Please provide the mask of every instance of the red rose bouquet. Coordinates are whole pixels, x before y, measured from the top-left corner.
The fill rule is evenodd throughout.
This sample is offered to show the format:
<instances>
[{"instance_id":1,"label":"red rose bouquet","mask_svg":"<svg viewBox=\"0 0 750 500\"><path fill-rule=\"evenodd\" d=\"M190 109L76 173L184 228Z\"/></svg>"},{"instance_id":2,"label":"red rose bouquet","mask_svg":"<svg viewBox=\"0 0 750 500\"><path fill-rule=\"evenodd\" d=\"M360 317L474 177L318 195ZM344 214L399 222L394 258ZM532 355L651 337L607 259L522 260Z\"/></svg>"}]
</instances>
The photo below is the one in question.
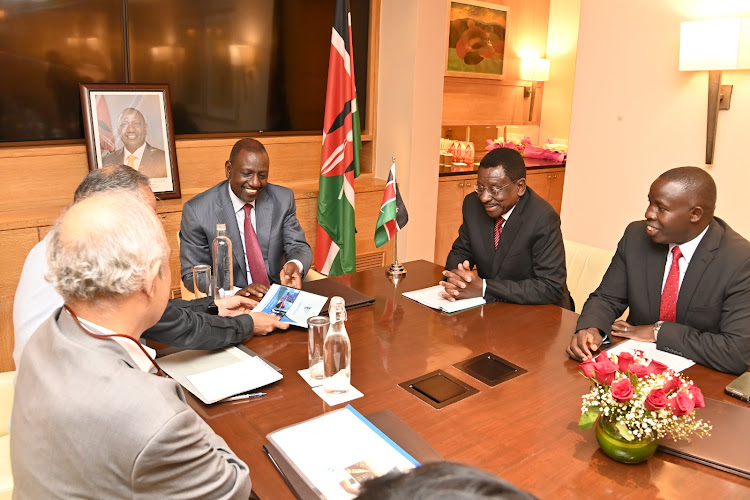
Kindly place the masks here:
<instances>
[{"instance_id":1,"label":"red rose bouquet","mask_svg":"<svg viewBox=\"0 0 750 500\"><path fill-rule=\"evenodd\" d=\"M662 363L644 357L641 351L609 355L604 351L594 359L587 360L579 365L582 374L594 383L591 391L583 396L582 414L578 425L584 429L591 428L598 417L607 419L627 441L658 439L669 434L674 439L689 439L692 434L702 436L710 434L711 426L697 417L694 410L705 406L703 395L698 387L691 381L675 372Z\"/></svg>"}]
</instances>

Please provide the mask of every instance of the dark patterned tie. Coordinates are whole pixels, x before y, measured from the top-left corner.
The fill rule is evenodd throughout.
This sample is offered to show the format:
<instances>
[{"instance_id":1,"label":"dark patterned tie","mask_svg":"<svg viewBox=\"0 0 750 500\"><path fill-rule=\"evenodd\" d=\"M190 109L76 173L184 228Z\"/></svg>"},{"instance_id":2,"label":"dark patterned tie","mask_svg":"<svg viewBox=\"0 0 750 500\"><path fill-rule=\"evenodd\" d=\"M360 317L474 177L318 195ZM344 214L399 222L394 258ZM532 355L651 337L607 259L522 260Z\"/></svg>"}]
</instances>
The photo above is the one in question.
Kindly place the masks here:
<instances>
[{"instance_id":1,"label":"dark patterned tie","mask_svg":"<svg viewBox=\"0 0 750 500\"><path fill-rule=\"evenodd\" d=\"M499 243L500 236L502 233L502 226L505 220L502 216L496 219L494 226L494 247L496 251Z\"/></svg>"},{"instance_id":2,"label":"dark patterned tie","mask_svg":"<svg viewBox=\"0 0 750 500\"><path fill-rule=\"evenodd\" d=\"M672 249L672 262L670 268L661 297L660 312L660 321L676 322L676 306L679 290L679 279L680 275L679 260L683 255L678 245Z\"/></svg>"},{"instance_id":3,"label":"dark patterned tie","mask_svg":"<svg viewBox=\"0 0 750 500\"><path fill-rule=\"evenodd\" d=\"M251 220L252 204L244 205L245 216L244 227L246 255L249 269L253 283L260 283L269 286L269 280L267 275L263 258L255 230L252 225Z\"/></svg>"}]
</instances>

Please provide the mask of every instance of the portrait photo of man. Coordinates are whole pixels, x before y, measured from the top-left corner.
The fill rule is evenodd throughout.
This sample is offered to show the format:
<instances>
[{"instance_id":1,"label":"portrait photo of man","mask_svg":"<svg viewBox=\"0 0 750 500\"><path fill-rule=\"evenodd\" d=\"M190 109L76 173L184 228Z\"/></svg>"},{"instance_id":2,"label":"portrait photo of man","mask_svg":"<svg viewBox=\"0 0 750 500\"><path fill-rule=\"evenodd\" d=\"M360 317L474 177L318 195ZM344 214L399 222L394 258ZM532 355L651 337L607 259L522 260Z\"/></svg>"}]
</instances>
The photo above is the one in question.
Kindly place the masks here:
<instances>
[{"instance_id":1,"label":"portrait photo of man","mask_svg":"<svg viewBox=\"0 0 750 500\"><path fill-rule=\"evenodd\" d=\"M167 177L166 155L164 150L153 146L147 142L148 124L142 113L137 109L129 107L122 110L117 120L116 131L122 143L122 147L108 154L102 158L102 166L111 166L125 164L137 170L150 178L162 178Z\"/></svg>"}]
</instances>

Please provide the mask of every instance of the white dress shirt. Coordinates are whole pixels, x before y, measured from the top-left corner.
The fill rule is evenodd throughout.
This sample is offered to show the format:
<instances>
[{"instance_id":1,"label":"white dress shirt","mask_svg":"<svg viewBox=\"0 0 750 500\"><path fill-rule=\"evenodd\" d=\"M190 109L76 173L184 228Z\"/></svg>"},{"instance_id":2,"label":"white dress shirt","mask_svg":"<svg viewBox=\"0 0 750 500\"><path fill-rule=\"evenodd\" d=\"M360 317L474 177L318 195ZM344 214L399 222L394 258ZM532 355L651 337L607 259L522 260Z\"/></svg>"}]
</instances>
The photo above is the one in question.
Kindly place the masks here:
<instances>
[{"instance_id":1,"label":"white dress shirt","mask_svg":"<svg viewBox=\"0 0 750 500\"><path fill-rule=\"evenodd\" d=\"M246 203L236 196L232 190L230 183L227 186L235 214L242 242L242 248L245 259L246 277L248 284L254 283L253 282L248 263L246 252L246 247L244 226L245 222L245 214L244 207ZM256 212L255 205L255 201L250 203L253 207L251 214L251 223L257 235ZM303 273L303 265L298 259L293 259L288 262L294 262L298 266L301 276Z\"/></svg>"},{"instance_id":2,"label":"white dress shirt","mask_svg":"<svg viewBox=\"0 0 750 500\"><path fill-rule=\"evenodd\" d=\"M705 235L708 229L708 225L696 238L680 245L674 244L670 244L666 260L662 284L662 291L663 291L671 266L673 258L672 250L675 246L679 246L682 254L678 262L679 264L679 280L678 293L684 278L686 271L693 256L700 242Z\"/></svg>"}]
</instances>

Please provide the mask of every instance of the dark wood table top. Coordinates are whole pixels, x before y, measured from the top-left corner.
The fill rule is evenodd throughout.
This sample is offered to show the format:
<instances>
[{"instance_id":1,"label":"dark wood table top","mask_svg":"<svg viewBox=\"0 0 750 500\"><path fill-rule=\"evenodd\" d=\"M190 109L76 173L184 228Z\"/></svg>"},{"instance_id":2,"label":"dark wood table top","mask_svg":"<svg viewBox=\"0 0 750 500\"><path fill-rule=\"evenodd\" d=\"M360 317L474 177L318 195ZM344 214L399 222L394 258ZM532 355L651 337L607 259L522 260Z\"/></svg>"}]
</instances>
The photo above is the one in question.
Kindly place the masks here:
<instances>
[{"instance_id":1,"label":"dark wood table top","mask_svg":"<svg viewBox=\"0 0 750 500\"><path fill-rule=\"evenodd\" d=\"M389 408L418 433L444 458L485 469L542 498L675 498L680 497L749 498L749 480L659 452L644 464L626 465L615 462L599 451L593 429L582 432L577 426L583 394L589 390L589 382L577 373L578 364L565 356L565 348L575 328L577 314L554 306L522 306L498 302L449 316L402 297L400 293L437 284L442 268L422 260L405 264L408 275L396 288L385 276L382 268L335 278L377 299L375 305L350 311L346 326L352 342L352 385L365 394L350 403L364 415ZM287 332L249 339L246 345L283 369L284 379L265 389L268 395L259 399L206 406L188 394L191 405L249 466L254 491L262 499L295 498L262 449L267 433L342 407L328 407L295 372L307 367L307 332L295 327ZM407 392L397 384L441 368L480 392L438 411ZM529 372L491 388L451 365L489 350ZM695 365L684 372L701 386L705 397L743 405L723 393L724 386L735 377ZM743 435L737 446L747 446Z\"/></svg>"}]
</instances>

